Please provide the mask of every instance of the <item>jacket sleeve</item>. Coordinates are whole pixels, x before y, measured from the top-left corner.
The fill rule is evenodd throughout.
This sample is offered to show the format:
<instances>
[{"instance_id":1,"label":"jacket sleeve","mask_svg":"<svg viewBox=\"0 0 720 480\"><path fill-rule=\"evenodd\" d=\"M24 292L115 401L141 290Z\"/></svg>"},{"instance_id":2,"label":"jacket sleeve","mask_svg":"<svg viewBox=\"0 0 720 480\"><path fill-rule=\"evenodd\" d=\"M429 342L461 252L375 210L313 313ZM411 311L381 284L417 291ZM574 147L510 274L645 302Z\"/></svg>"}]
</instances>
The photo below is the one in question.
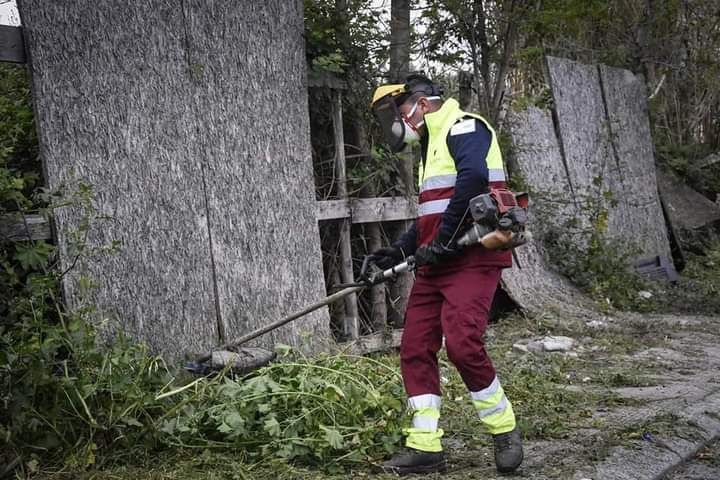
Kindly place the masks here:
<instances>
[{"instance_id":1,"label":"jacket sleeve","mask_svg":"<svg viewBox=\"0 0 720 480\"><path fill-rule=\"evenodd\" d=\"M454 193L447 208L443 214L440 229L438 236L441 242L447 243L457 231L456 238L459 234L458 227L464 218L471 198L488 191L489 181L489 173L486 159L492 140L492 134L482 122L476 119L471 118L462 120L455 125L447 137L447 143L449 151L455 162L457 173L456 183Z\"/></svg>"},{"instance_id":2,"label":"jacket sleeve","mask_svg":"<svg viewBox=\"0 0 720 480\"><path fill-rule=\"evenodd\" d=\"M414 254L417 248L417 231L416 222L414 222L408 231L403 234L397 241L392 244L393 247L399 248L402 252L404 257L406 257Z\"/></svg>"}]
</instances>

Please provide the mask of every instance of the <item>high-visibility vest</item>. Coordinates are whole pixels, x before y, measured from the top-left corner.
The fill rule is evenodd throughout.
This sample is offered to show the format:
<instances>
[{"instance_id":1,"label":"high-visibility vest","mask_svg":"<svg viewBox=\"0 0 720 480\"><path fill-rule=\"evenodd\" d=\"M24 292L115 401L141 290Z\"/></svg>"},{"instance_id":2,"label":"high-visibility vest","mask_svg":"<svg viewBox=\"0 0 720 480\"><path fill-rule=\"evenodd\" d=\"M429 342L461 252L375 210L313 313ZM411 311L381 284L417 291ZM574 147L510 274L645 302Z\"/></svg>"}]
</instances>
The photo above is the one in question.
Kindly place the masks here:
<instances>
[{"instance_id":1,"label":"high-visibility vest","mask_svg":"<svg viewBox=\"0 0 720 480\"><path fill-rule=\"evenodd\" d=\"M418 201L417 246L430 243L439 231L442 215L453 196L457 173L455 162L448 148L447 139L453 127L461 128L465 125L460 123L463 119L474 118L483 123L492 135L491 144L485 159L488 169L490 186L497 188L506 188L506 180L502 156L494 129L482 116L460 110L457 100L447 99L439 110L425 115L424 119L428 134L428 143L425 155L418 168L419 197ZM484 250L482 254L486 261L479 262L490 265L511 266L510 252L492 252Z\"/></svg>"}]
</instances>

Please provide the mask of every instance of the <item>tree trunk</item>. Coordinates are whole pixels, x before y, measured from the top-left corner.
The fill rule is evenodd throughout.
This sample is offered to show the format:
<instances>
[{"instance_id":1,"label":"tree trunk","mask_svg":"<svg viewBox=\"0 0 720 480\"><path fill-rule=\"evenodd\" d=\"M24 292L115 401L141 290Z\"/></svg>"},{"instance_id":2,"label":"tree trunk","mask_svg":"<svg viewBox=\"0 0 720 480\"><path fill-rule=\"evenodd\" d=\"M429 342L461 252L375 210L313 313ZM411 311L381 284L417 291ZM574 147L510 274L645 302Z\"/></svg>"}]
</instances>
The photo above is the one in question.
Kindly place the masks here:
<instances>
[{"instance_id":1,"label":"tree trunk","mask_svg":"<svg viewBox=\"0 0 720 480\"><path fill-rule=\"evenodd\" d=\"M392 0L391 9L390 82L403 83L410 72L410 4L409 0ZM403 325L405 308L413 281L410 275L403 275L395 283L389 286L390 295L397 300L389 311L390 315L388 322L397 325ZM410 150L398 155L401 161L399 168L401 178L406 196L414 195L415 191L414 168L416 154ZM399 234L401 234L412 226L413 221L404 222Z\"/></svg>"},{"instance_id":2,"label":"tree trunk","mask_svg":"<svg viewBox=\"0 0 720 480\"><path fill-rule=\"evenodd\" d=\"M482 88L478 90L478 96L482 113L492 118L492 88L490 66L490 48L487 33L487 22L483 0L475 0L473 4L474 16L476 20L476 36L477 46L475 50L476 54L478 46L480 55L479 66L480 79L482 80Z\"/></svg>"},{"instance_id":3,"label":"tree trunk","mask_svg":"<svg viewBox=\"0 0 720 480\"><path fill-rule=\"evenodd\" d=\"M117 320L116 326L173 358L206 350L224 337L234 337L270 322L324 296L311 161L301 3L276 0L246 4L199 0L153 0L131 3L25 0L19 4L26 36L41 151L50 188L78 178L92 185L97 209L112 219L92 226L88 241L93 248L117 239L123 243L120 254L86 259L63 286L77 304L77 279L88 274L99 286L90 293L102 317ZM329 338L327 313L324 309L259 340L268 346L276 342L300 344L300 332L312 332L311 340ZM57 240L66 265L72 230L83 220L76 209L62 209L57 216Z\"/></svg>"},{"instance_id":4,"label":"tree trunk","mask_svg":"<svg viewBox=\"0 0 720 480\"><path fill-rule=\"evenodd\" d=\"M410 69L409 67L410 37L411 32L410 21L410 0L391 0L391 31L389 80L392 82L402 82L408 74Z\"/></svg>"},{"instance_id":5,"label":"tree trunk","mask_svg":"<svg viewBox=\"0 0 720 480\"><path fill-rule=\"evenodd\" d=\"M468 72L460 70L458 73L459 95L458 98L459 103L462 110L467 110L471 108L472 96L472 75Z\"/></svg>"},{"instance_id":6,"label":"tree trunk","mask_svg":"<svg viewBox=\"0 0 720 480\"><path fill-rule=\"evenodd\" d=\"M507 25L503 39L502 55L499 61L496 74L495 82L492 93L492 100L490 116L493 122L501 126L501 114L505 93L505 89L510 61L513 55L515 43L517 35L517 23L515 19L515 2L511 1L504 12L505 20Z\"/></svg>"},{"instance_id":7,"label":"tree trunk","mask_svg":"<svg viewBox=\"0 0 720 480\"><path fill-rule=\"evenodd\" d=\"M508 120L509 129L515 146L513 154L519 173L530 190L539 194L532 196L533 207L529 210L530 217L529 226L538 237L516 250L521 269L517 264L511 269L503 270L503 288L518 305L527 311L534 313L544 312L550 305L564 313L583 316L592 309L592 305L573 284L553 270L544 259L541 230L547 228L546 223L560 224L577 216L578 212L573 204L566 169L563 163L561 145L557 137L550 112L531 107L524 111L510 113Z\"/></svg>"}]
</instances>

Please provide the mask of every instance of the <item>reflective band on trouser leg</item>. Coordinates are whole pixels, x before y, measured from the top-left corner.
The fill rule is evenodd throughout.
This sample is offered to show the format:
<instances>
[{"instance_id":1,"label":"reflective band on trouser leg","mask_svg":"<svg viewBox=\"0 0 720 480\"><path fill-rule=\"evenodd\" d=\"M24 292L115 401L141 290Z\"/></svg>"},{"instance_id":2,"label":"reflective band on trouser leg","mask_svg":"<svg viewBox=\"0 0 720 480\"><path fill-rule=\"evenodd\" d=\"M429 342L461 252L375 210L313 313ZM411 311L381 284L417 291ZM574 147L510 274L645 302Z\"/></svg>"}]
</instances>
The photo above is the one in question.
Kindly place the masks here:
<instances>
[{"instance_id":1,"label":"reflective band on trouser leg","mask_svg":"<svg viewBox=\"0 0 720 480\"><path fill-rule=\"evenodd\" d=\"M440 412L441 397L433 394L427 394L408 398L408 402L409 408L414 411L412 423L412 427L404 429L403 433L407 436L406 441L406 446L417 450L429 452L438 452L442 451L442 446L440 440L443 434L443 430L437 428Z\"/></svg>"},{"instance_id":2,"label":"reflective band on trouser leg","mask_svg":"<svg viewBox=\"0 0 720 480\"><path fill-rule=\"evenodd\" d=\"M508 432L514 429L516 424L513 410L510 402L505 395L504 391L496 376L492 383L486 388L477 392L470 392L475 407L481 420L488 432L495 435Z\"/></svg>"}]
</instances>

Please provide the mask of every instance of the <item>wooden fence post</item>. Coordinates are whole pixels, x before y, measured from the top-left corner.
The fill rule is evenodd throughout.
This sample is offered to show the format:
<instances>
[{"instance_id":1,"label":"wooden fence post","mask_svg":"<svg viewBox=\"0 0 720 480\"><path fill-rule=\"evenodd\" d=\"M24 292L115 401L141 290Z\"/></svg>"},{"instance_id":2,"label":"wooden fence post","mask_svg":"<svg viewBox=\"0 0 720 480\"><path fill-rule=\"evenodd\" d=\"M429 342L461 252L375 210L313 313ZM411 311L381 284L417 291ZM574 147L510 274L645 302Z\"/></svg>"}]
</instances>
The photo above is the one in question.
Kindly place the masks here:
<instances>
[{"instance_id":1,"label":"wooden fence post","mask_svg":"<svg viewBox=\"0 0 720 480\"><path fill-rule=\"evenodd\" d=\"M337 185L337 197L343 201L348 199L347 186L345 149L342 110L342 95L340 91L335 91L333 95L332 112L332 120L334 133L335 153L335 174ZM340 265L341 279L343 283L349 283L354 281L353 265L351 247L351 218L342 218L339 225L340 251L341 258ZM356 339L359 335L358 307L356 294L352 294L345 297L345 307L346 317L344 323L344 333L351 339Z\"/></svg>"}]
</instances>

